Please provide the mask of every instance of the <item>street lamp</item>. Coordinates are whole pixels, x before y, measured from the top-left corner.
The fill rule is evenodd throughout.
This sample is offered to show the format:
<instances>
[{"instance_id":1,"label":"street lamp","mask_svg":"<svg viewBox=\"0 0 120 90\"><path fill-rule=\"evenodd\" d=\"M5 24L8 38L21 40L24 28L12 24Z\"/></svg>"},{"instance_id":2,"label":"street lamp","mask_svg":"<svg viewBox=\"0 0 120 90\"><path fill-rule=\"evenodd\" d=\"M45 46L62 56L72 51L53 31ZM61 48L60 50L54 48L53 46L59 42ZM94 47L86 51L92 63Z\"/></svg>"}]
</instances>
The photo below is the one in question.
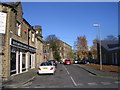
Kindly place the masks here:
<instances>
[{"instance_id":1,"label":"street lamp","mask_svg":"<svg viewBox=\"0 0 120 90\"><path fill-rule=\"evenodd\" d=\"M101 47L101 39L100 28L100 24L93 24L94 27L98 27L99 37L99 41L100 47L99 45L100 49L100 70L102 70L102 60Z\"/></svg>"}]
</instances>

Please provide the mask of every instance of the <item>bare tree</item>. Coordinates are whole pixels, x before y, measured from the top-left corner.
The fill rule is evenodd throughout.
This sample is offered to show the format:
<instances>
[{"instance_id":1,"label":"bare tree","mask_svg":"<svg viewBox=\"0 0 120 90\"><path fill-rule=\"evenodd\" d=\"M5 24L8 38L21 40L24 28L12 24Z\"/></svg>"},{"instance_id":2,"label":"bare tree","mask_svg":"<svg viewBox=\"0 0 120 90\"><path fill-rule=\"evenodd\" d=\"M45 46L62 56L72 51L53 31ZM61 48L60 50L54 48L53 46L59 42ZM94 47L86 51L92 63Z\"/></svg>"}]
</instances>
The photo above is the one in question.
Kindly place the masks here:
<instances>
[{"instance_id":1,"label":"bare tree","mask_svg":"<svg viewBox=\"0 0 120 90\"><path fill-rule=\"evenodd\" d=\"M48 44L49 44L49 48L52 48L53 55L54 59L55 59L59 60L60 58L59 52L58 51L60 50L58 50L60 46L58 37L57 37L54 35L48 35L45 40L47 45Z\"/></svg>"}]
</instances>

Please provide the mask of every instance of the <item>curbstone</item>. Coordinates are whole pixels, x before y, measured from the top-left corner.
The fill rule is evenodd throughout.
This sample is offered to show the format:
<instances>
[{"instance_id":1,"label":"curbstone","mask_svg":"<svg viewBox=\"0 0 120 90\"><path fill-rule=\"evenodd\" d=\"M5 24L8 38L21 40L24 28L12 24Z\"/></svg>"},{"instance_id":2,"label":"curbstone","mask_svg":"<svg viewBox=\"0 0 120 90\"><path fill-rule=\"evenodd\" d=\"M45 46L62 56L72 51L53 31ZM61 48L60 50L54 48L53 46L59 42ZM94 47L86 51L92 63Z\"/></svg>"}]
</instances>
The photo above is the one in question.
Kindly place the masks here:
<instances>
[{"instance_id":1,"label":"curbstone","mask_svg":"<svg viewBox=\"0 0 120 90\"><path fill-rule=\"evenodd\" d=\"M33 80L36 76L37 75L34 76L26 81L15 85L8 85L2 88L17 88Z\"/></svg>"},{"instance_id":2,"label":"curbstone","mask_svg":"<svg viewBox=\"0 0 120 90\"><path fill-rule=\"evenodd\" d=\"M105 75L101 75L101 74L99 74L87 69L85 69L88 68L86 66L85 67L83 67L79 65L78 66L84 70L90 73L90 74L92 74L93 76L102 77L102 78L110 78L110 79L115 79L115 80L118 80L120 78L115 76L105 76ZM94 68L90 68L95 70ZM104 71L103 73L105 73ZM97 72L97 69L96 72ZM100 72L98 71L98 72ZM86 67L86 68L85 67Z\"/></svg>"}]
</instances>

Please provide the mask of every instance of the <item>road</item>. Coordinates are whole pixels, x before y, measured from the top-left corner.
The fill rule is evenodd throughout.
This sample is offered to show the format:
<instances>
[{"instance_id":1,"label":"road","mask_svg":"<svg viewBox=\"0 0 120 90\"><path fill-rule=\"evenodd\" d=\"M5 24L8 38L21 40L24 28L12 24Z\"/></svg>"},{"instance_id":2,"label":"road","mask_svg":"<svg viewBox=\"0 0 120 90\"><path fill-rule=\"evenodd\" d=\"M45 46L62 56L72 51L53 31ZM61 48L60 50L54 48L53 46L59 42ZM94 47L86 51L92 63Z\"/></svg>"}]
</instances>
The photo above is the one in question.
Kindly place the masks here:
<instances>
[{"instance_id":1,"label":"road","mask_svg":"<svg viewBox=\"0 0 120 90\"><path fill-rule=\"evenodd\" d=\"M31 81L25 84L18 88L118 88L118 83L120 83L116 80L108 78L100 77L93 75L90 73L81 68L78 64L74 64L68 65L58 64L56 71L54 75L36 75L36 77Z\"/></svg>"}]
</instances>

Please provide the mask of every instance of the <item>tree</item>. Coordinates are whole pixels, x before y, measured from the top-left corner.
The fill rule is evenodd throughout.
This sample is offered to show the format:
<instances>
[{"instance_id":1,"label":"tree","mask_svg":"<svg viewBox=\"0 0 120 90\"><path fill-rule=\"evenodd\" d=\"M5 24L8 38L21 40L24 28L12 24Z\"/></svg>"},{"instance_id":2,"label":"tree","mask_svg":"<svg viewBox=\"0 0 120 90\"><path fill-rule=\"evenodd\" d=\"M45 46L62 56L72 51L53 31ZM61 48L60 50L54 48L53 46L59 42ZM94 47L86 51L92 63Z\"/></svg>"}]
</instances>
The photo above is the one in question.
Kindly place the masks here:
<instances>
[{"instance_id":1,"label":"tree","mask_svg":"<svg viewBox=\"0 0 120 90\"><path fill-rule=\"evenodd\" d=\"M90 53L92 57L90 58L95 59L97 59L97 43L98 39L94 39L93 42L93 44L90 48Z\"/></svg>"},{"instance_id":2,"label":"tree","mask_svg":"<svg viewBox=\"0 0 120 90\"><path fill-rule=\"evenodd\" d=\"M85 34L84 36L81 36L77 37L76 45L78 58L79 59L83 60L84 59L88 59L88 49L87 42Z\"/></svg>"},{"instance_id":3,"label":"tree","mask_svg":"<svg viewBox=\"0 0 120 90\"><path fill-rule=\"evenodd\" d=\"M52 48L53 55L54 59L59 60L60 58L59 52L58 51L60 50L58 50L60 46L59 42L60 44L58 37L57 37L54 35L48 35L45 40L47 45L48 44L49 44L49 48Z\"/></svg>"},{"instance_id":4,"label":"tree","mask_svg":"<svg viewBox=\"0 0 120 90\"><path fill-rule=\"evenodd\" d=\"M74 54L73 50L71 50L67 53L68 59L73 59L74 58Z\"/></svg>"}]
</instances>

